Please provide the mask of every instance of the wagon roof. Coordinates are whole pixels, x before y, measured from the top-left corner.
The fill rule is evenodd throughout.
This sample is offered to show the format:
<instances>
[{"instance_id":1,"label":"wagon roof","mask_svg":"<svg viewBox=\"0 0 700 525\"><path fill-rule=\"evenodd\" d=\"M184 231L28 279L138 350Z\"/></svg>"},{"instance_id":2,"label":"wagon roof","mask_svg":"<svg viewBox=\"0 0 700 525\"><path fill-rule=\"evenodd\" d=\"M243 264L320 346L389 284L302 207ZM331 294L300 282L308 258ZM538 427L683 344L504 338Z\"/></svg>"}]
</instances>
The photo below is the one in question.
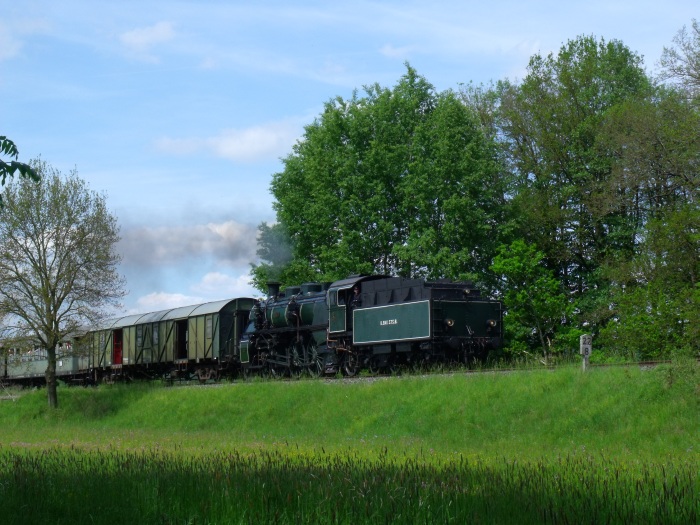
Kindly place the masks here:
<instances>
[{"instance_id":1,"label":"wagon roof","mask_svg":"<svg viewBox=\"0 0 700 525\"><path fill-rule=\"evenodd\" d=\"M136 314L122 317L114 318L107 319L99 322L95 328L97 330L101 330L113 328L117 328L134 324L137 324L138 319L145 314Z\"/></svg>"},{"instance_id":2,"label":"wagon roof","mask_svg":"<svg viewBox=\"0 0 700 525\"><path fill-rule=\"evenodd\" d=\"M123 317L106 320L97 327L98 330L102 329L119 328L129 326L156 322L164 320L175 320L220 312L230 304L237 305L239 301L244 301L252 303L255 300L251 298L238 298L234 299L228 299L193 305L180 307L141 314L136 314Z\"/></svg>"},{"instance_id":3,"label":"wagon roof","mask_svg":"<svg viewBox=\"0 0 700 525\"><path fill-rule=\"evenodd\" d=\"M227 299L228 300L223 300L195 305L182 307L173 309L167 312L163 315L162 320L181 319L201 315L216 313L220 311L233 300Z\"/></svg>"}]
</instances>

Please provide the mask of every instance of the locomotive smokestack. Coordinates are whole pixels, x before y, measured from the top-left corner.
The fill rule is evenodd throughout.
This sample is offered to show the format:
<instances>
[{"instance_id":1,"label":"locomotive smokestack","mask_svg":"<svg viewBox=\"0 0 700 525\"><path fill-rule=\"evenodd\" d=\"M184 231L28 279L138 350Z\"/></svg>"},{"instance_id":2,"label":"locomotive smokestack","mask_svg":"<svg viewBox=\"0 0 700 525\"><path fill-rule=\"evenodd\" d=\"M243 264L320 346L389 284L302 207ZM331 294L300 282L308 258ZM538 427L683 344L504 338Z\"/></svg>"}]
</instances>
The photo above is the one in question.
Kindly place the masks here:
<instances>
[{"instance_id":1,"label":"locomotive smokestack","mask_svg":"<svg viewBox=\"0 0 700 525\"><path fill-rule=\"evenodd\" d=\"M267 283L268 291L268 297L275 297L279 294L280 288L280 284L281 283L272 281Z\"/></svg>"}]
</instances>

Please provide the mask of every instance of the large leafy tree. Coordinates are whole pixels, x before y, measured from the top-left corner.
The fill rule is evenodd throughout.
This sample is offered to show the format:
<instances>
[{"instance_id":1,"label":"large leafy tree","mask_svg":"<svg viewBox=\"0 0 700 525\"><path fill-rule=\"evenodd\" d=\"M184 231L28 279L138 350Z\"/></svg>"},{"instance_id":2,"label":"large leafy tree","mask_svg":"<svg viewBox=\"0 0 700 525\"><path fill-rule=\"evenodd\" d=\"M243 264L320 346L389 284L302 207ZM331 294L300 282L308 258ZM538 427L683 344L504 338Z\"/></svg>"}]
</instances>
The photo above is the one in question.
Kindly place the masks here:
<instances>
[{"instance_id":1,"label":"large leafy tree","mask_svg":"<svg viewBox=\"0 0 700 525\"><path fill-rule=\"evenodd\" d=\"M697 308L697 268L690 262L700 260L697 241L698 163L700 156L700 123L697 102L697 71L698 51L697 24L694 20L692 33L682 30L674 40L675 47L664 50L662 78L677 81L672 87L655 84L643 71L641 59L619 42L582 37L568 43L555 55L533 57L522 83L500 82L488 88L469 86L462 91L464 101L478 112L484 129L501 143L504 164L512 174L510 190L516 234L541 251L545 265L566 289L567 305L575 305L578 316L561 315L573 328L582 327L605 336L600 340L636 355L658 355L690 337ZM538 333L536 324L521 333ZM501 291L505 294L514 292L506 285ZM508 260L502 251L500 264Z\"/></svg>"},{"instance_id":2,"label":"large leafy tree","mask_svg":"<svg viewBox=\"0 0 700 525\"><path fill-rule=\"evenodd\" d=\"M596 286L596 271L606 256L613 238L622 243L614 249L622 248L634 238L628 231L630 226L616 209L600 205L601 199L608 199L606 182L611 175L615 158L612 153L600 147L601 124L608 113L627 101L647 97L651 84L642 67L641 59L618 41L599 41L591 37L580 37L563 45L557 55L533 56L529 63L527 75L520 84L501 83L500 88L499 122L510 165L516 178L517 185L513 203L519 217L523 236L543 251L549 266L574 297L579 297Z\"/></svg>"},{"instance_id":3,"label":"large leafy tree","mask_svg":"<svg viewBox=\"0 0 700 525\"><path fill-rule=\"evenodd\" d=\"M542 255L542 262L565 291L566 305L556 318L568 325L557 328L561 334L577 325L577 319L570 314L570 307L575 304L579 313L598 308L608 286L602 278L601 268L611 253L633 253L640 223L628 213L620 198L624 191L611 182L619 153L609 142L604 125L618 109L631 101L647 100L652 92L652 84L642 68L642 60L619 41L598 40L593 37L582 36L563 45L558 53L545 56L536 53L530 60L525 78L520 82L501 81L488 88L469 86L462 90L463 100L478 113L484 130L500 144L502 163L508 171L508 190L510 211L513 221L508 228L510 239L523 239ZM533 324L534 333L540 332Z\"/></svg>"},{"instance_id":4,"label":"large leafy tree","mask_svg":"<svg viewBox=\"0 0 700 525\"><path fill-rule=\"evenodd\" d=\"M606 123L604 130L618 158L614 172L617 187L623 190L621 200L639 225L634 253L612 256L603 269L611 285L609 297L603 315L612 315L613 321L603 329L604 338L609 344L629 354L644 358L667 355L674 349L685 347L697 353L697 331L699 305L700 217L698 207L700 144L700 115L686 91L659 87L652 99L623 108Z\"/></svg>"},{"instance_id":5,"label":"large leafy tree","mask_svg":"<svg viewBox=\"0 0 700 525\"><path fill-rule=\"evenodd\" d=\"M504 199L492 143L485 136L476 115L451 92L439 93L408 65L406 73L393 89L369 85L361 98L356 92L350 100L337 98L326 103L322 114L306 128L304 136L284 162L284 170L274 176L271 187L278 223L273 228L265 225L260 230L260 254L265 262L253 269L256 282L271 274L281 275L285 282L336 279L354 273L381 273L408 276L466 278L484 275L495 247L498 226L502 218ZM282 269L275 270L266 256L281 231L288 236L291 258Z\"/></svg>"},{"instance_id":6,"label":"large leafy tree","mask_svg":"<svg viewBox=\"0 0 700 525\"><path fill-rule=\"evenodd\" d=\"M700 309L700 284L698 280L700 255L700 216L698 210L700 143L700 112L697 104L700 91L700 34L697 21L693 20L691 31L682 28L673 40L674 45L663 50L659 80L672 81L670 85L656 85L652 96L642 101L630 101L609 114L602 129L606 144L616 158L609 193L618 197L620 203L638 226L634 252L611 257L602 272L610 281L610 293L602 315L612 315L612 320L601 329L602 341L618 351L640 358L666 356L680 349L698 354L698 313Z\"/></svg>"},{"instance_id":7,"label":"large leafy tree","mask_svg":"<svg viewBox=\"0 0 700 525\"><path fill-rule=\"evenodd\" d=\"M614 318L601 331L602 340L617 351L639 359L648 359L671 355L679 350L697 356L700 348L700 211L696 204L688 204L666 212L662 216L649 221L643 238L634 257L609 270L615 280L611 303Z\"/></svg>"},{"instance_id":8,"label":"large leafy tree","mask_svg":"<svg viewBox=\"0 0 700 525\"><path fill-rule=\"evenodd\" d=\"M6 314L5 322L15 333L47 351L48 359L46 377L49 406L58 407L56 373L56 348L63 339L101 316L107 306L114 305L123 295L123 278L116 272L121 258L114 249L119 238L116 218L107 209L105 197L92 191L75 173L63 176L44 162L37 162L32 166L41 177L39 182L24 178L7 185L4 207L0 211L0 310Z\"/></svg>"}]
</instances>

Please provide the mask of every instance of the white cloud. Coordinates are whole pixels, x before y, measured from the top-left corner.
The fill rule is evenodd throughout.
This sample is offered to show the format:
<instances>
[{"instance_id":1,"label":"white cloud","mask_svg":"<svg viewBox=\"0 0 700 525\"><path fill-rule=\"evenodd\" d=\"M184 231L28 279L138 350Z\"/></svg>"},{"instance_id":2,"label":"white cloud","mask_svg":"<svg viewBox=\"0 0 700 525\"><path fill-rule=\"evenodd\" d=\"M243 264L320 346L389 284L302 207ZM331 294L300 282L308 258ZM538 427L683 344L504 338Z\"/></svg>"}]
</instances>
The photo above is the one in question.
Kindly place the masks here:
<instances>
[{"instance_id":1,"label":"white cloud","mask_svg":"<svg viewBox=\"0 0 700 525\"><path fill-rule=\"evenodd\" d=\"M125 45L128 50L141 59L151 62L157 62L158 58L150 53L151 49L155 46L171 41L175 36L174 25L170 22L163 21L151 26L137 28L123 33L119 35L119 40Z\"/></svg>"},{"instance_id":2,"label":"white cloud","mask_svg":"<svg viewBox=\"0 0 700 525\"><path fill-rule=\"evenodd\" d=\"M397 47L390 44L386 44L378 51L383 55L389 58L396 59L406 59L409 55L414 49L414 46L409 46Z\"/></svg>"},{"instance_id":3,"label":"white cloud","mask_svg":"<svg viewBox=\"0 0 700 525\"><path fill-rule=\"evenodd\" d=\"M285 120L242 129L230 129L222 131L219 135L205 138L173 138L165 137L156 141L156 148L160 151L167 153L181 155L189 155L205 153L218 157L236 161L247 162L276 159L288 153L294 143L303 133L303 128L301 122L294 119Z\"/></svg>"},{"instance_id":4,"label":"white cloud","mask_svg":"<svg viewBox=\"0 0 700 525\"><path fill-rule=\"evenodd\" d=\"M11 59L17 57L24 47L24 40L35 35L41 35L50 32L50 24L42 17L22 17L14 19L9 17L5 20L0 20L0 61Z\"/></svg>"},{"instance_id":5,"label":"white cloud","mask_svg":"<svg viewBox=\"0 0 700 525\"><path fill-rule=\"evenodd\" d=\"M233 276L219 272L211 272L204 275L200 282L192 286L192 290L205 296L222 298L227 297L238 297L255 295L259 295L248 282L252 279L249 274L245 274Z\"/></svg>"},{"instance_id":6,"label":"white cloud","mask_svg":"<svg viewBox=\"0 0 700 525\"><path fill-rule=\"evenodd\" d=\"M132 314L153 312L186 306L194 305L231 298L246 297L257 297L262 295L249 284L251 277L246 273L235 276L217 272L209 272L202 277L199 282L193 284L190 288L194 295L188 295L180 293L154 292L138 298L135 302L134 307L127 313Z\"/></svg>"},{"instance_id":7,"label":"white cloud","mask_svg":"<svg viewBox=\"0 0 700 525\"><path fill-rule=\"evenodd\" d=\"M172 23L168 22L159 22L152 26L139 28L123 33L119 37L121 42L131 49L142 51L148 49L154 45L169 41L173 38L175 34Z\"/></svg>"},{"instance_id":8,"label":"white cloud","mask_svg":"<svg viewBox=\"0 0 700 525\"><path fill-rule=\"evenodd\" d=\"M9 28L5 24L0 21L0 61L6 60L15 57L19 52L23 44L11 33Z\"/></svg>"},{"instance_id":9,"label":"white cloud","mask_svg":"<svg viewBox=\"0 0 700 525\"><path fill-rule=\"evenodd\" d=\"M139 297L135 304L135 307L131 313L144 313L160 311L179 307L199 304L206 301L201 297L184 295L176 293L154 292L145 296Z\"/></svg>"}]
</instances>

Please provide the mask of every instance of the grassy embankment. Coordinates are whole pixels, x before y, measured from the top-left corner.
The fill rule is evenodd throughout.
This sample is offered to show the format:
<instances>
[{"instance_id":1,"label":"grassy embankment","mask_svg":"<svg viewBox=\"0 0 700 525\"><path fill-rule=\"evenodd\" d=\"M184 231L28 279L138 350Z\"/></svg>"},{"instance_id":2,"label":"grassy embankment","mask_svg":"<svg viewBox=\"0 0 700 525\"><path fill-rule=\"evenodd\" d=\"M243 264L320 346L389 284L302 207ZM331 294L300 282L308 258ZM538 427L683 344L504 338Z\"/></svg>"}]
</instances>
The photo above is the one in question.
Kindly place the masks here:
<instances>
[{"instance_id":1,"label":"grassy embankment","mask_svg":"<svg viewBox=\"0 0 700 525\"><path fill-rule=\"evenodd\" d=\"M215 387L169 388L143 385L60 390L60 410L48 411L44 391L25 393L16 401L0 402L0 498L11 523L52 522L50 516L60 516L65 523L80 517L87 523L119 523L128 518L150 523L327 522L438 522L474 520L490 523L530 523L574 521L584 515L596 522L684 522L700 518L698 463L700 456L700 380L697 365L666 365L651 371L617 368L592 370L584 374L577 367L552 371L378 379L372 382L316 381L238 383Z\"/></svg>"}]
</instances>

